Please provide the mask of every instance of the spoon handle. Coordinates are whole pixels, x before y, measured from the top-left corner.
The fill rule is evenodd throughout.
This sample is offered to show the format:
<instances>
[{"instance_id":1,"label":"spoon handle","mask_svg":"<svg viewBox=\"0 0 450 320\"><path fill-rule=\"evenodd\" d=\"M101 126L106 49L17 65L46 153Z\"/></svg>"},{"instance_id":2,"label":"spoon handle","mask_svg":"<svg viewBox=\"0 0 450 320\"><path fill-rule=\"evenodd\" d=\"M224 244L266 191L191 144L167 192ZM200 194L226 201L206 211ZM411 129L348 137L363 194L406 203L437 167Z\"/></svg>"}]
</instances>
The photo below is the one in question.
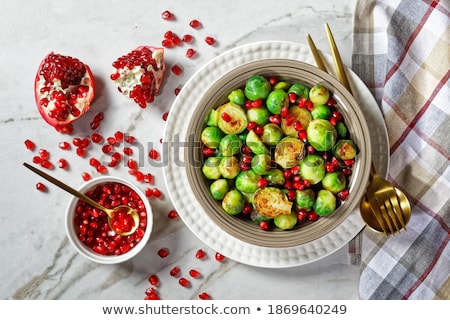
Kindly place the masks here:
<instances>
[{"instance_id":1,"label":"spoon handle","mask_svg":"<svg viewBox=\"0 0 450 320\"><path fill-rule=\"evenodd\" d=\"M89 204L94 207L103 211L108 210L84 194L76 190L59 180L36 168L32 166L27 163L23 163L23 165L29 169L47 180L57 186L78 198Z\"/></svg>"}]
</instances>

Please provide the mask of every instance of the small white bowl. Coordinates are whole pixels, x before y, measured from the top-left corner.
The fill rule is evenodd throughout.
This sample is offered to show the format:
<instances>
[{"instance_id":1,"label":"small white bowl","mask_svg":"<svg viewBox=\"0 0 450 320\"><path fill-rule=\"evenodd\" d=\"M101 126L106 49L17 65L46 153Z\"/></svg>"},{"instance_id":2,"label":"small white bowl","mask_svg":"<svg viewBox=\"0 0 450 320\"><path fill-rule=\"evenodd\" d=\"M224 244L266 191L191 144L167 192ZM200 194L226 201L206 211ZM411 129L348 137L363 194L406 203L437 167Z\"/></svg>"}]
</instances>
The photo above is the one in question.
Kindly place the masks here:
<instances>
[{"instance_id":1,"label":"small white bowl","mask_svg":"<svg viewBox=\"0 0 450 320\"><path fill-rule=\"evenodd\" d=\"M65 218L65 226L68 237L75 249L83 256L92 261L103 264L117 264L129 260L138 254L146 245L152 232L153 220L152 208L145 194L136 186L123 178L110 176L95 177L84 184L77 190L83 193L93 190L97 185L112 182L120 183L126 185L135 191L144 203L147 215L147 225L142 239L129 251L118 255L104 255L97 253L87 246L78 238L74 223L75 211L79 199L75 197L72 197L67 208Z\"/></svg>"}]
</instances>

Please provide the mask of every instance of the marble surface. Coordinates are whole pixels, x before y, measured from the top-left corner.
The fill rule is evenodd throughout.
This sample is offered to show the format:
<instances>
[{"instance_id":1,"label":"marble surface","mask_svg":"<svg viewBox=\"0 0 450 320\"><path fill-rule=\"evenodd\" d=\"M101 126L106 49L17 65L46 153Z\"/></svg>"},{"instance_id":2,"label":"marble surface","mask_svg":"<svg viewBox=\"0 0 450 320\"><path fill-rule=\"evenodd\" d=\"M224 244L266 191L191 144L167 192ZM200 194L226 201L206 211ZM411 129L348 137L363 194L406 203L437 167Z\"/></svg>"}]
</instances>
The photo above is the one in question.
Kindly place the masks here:
<instances>
[{"instance_id":1,"label":"marble surface","mask_svg":"<svg viewBox=\"0 0 450 320\"><path fill-rule=\"evenodd\" d=\"M283 269L267 269L241 264L228 259L219 263L214 258L215 252L197 239L180 219L168 219L167 214L172 208L159 166L150 166L146 160L148 149L159 149L165 123L161 116L169 110L175 98L174 89L179 88L204 64L219 54L238 45L264 40L284 40L306 43L305 34L310 33L320 49L329 52L323 25L326 20L330 24L345 63L351 64L353 10L356 0L296 1L223 1L109 1L44 1L7 0L2 3L0 24L2 29L0 59L2 74L0 86L1 177L1 201L4 207L0 214L0 266L0 299L144 299L149 275L157 274L161 281L158 291L162 299L198 299L198 293L207 292L214 299L358 299L359 266L350 265L346 246L321 260L299 267ZM154 185L163 192L163 198L150 198L154 213L154 227L149 244L135 259L118 265L101 265L90 262L78 254L68 241L64 228L64 214L70 195L46 182L49 191L43 194L35 189L35 183L43 180L24 168L22 162L30 162L40 147L50 151L53 163L63 156L70 164L70 170L55 169L50 173L74 186L82 185L81 172L88 171L94 176L99 175L89 166L88 159L92 156L103 157L100 148L92 144L85 159L78 157L73 150L64 152L57 147L60 141L70 141L75 136L83 137L92 134L89 124L100 110L105 116L99 131L106 137L118 130L134 135L143 147L135 151L144 166L142 170L155 176ZM75 56L91 66L97 85L96 98L91 110L76 124L73 136L59 134L42 120L34 104L33 83L39 62L50 51ZM184 72L178 77L168 70L161 94L144 110L119 94L109 77L114 59L140 45L160 45L164 34L168 29L180 35L190 33L196 38L192 44L166 50L165 57L168 67L178 63ZM183 276L191 279L191 286L185 289L168 272L175 266L179 266ZM125 166L108 172L132 180ZM173 21L165 21L160 16L164 10L171 10L177 18ZM25 139L32 139L38 145L34 152L25 149ZM194 31L188 24L193 19L201 20L203 27ZM193 267L203 274L198 280L190 278L188 272ZM171 254L163 259L156 254L161 247L169 248ZM190 46L199 53L192 59L185 58L185 52ZM202 39L212 35L218 42L209 47ZM198 249L206 250L207 257L201 260L194 258ZM137 183L143 191L148 185Z\"/></svg>"}]
</instances>

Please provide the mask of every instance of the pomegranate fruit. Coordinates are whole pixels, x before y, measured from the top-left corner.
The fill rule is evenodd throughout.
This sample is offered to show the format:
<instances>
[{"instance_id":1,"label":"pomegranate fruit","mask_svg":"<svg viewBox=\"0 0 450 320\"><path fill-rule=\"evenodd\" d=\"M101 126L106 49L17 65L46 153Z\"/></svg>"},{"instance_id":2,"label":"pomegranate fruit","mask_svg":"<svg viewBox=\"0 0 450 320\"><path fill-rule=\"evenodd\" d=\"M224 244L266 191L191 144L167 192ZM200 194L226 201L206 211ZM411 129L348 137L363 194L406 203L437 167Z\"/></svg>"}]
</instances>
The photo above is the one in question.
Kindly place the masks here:
<instances>
[{"instance_id":1,"label":"pomegranate fruit","mask_svg":"<svg viewBox=\"0 0 450 320\"><path fill-rule=\"evenodd\" d=\"M146 108L147 104L153 102L154 96L159 93L164 77L166 67L164 61L164 49L150 46L141 46L113 62L114 71L110 77L118 87L118 91L124 95L132 99L142 108Z\"/></svg>"},{"instance_id":2,"label":"pomegranate fruit","mask_svg":"<svg viewBox=\"0 0 450 320\"><path fill-rule=\"evenodd\" d=\"M35 82L35 100L39 111L44 120L62 133L72 133L72 128L71 123L78 119L90 109L91 102L94 98L94 78L89 66L85 64L76 58L50 52L41 62L36 75Z\"/></svg>"}]
</instances>

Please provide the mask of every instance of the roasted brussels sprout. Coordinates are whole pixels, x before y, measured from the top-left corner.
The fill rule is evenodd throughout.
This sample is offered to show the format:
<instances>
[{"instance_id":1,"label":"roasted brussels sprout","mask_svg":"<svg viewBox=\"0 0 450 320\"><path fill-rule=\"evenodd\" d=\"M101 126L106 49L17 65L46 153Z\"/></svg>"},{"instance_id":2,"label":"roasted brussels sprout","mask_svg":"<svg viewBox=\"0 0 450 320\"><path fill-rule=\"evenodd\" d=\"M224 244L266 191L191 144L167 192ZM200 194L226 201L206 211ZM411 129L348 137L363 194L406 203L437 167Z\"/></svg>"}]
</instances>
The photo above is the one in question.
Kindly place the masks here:
<instances>
[{"instance_id":1,"label":"roasted brussels sprout","mask_svg":"<svg viewBox=\"0 0 450 320\"><path fill-rule=\"evenodd\" d=\"M280 186L284 185L285 181L285 178L282 170L277 168L273 168L266 172L265 177L268 180L269 184L274 185Z\"/></svg>"},{"instance_id":2,"label":"roasted brussels sprout","mask_svg":"<svg viewBox=\"0 0 450 320\"><path fill-rule=\"evenodd\" d=\"M234 215L239 214L243 209L246 203L246 199L245 198L238 190L234 189L229 191L225 194L225 195L222 201L222 207L227 214Z\"/></svg>"},{"instance_id":3,"label":"roasted brussels sprout","mask_svg":"<svg viewBox=\"0 0 450 320\"><path fill-rule=\"evenodd\" d=\"M333 212L336 208L336 198L332 192L326 189L322 189L318 191L316 200L313 206L314 211L320 216L327 216Z\"/></svg>"},{"instance_id":4,"label":"roasted brussels sprout","mask_svg":"<svg viewBox=\"0 0 450 320\"><path fill-rule=\"evenodd\" d=\"M289 230L293 229L296 225L298 220L297 216L294 212L289 214L283 214L278 216L274 218L274 222L275 226L282 230Z\"/></svg>"},{"instance_id":5,"label":"roasted brussels sprout","mask_svg":"<svg viewBox=\"0 0 450 320\"><path fill-rule=\"evenodd\" d=\"M258 188L258 181L261 177L261 176L257 174L251 169L250 170L242 171L238 174L235 180L235 185L238 190L244 193L254 193Z\"/></svg>"},{"instance_id":6,"label":"roasted brussels sprout","mask_svg":"<svg viewBox=\"0 0 450 320\"><path fill-rule=\"evenodd\" d=\"M220 179L216 180L210 184L210 190L212 197L216 200L222 200L227 192L229 191L229 183L227 179Z\"/></svg>"},{"instance_id":7,"label":"roasted brussels sprout","mask_svg":"<svg viewBox=\"0 0 450 320\"><path fill-rule=\"evenodd\" d=\"M251 163L251 167L253 171L257 174L261 175L265 175L271 168L272 167L272 163L270 155L266 154L256 154L252 159Z\"/></svg>"},{"instance_id":8,"label":"roasted brussels sprout","mask_svg":"<svg viewBox=\"0 0 450 320\"><path fill-rule=\"evenodd\" d=\"M311 111L312 118L315 119L329 119L331 116L331 110L329 106L325 105L314 105Z\"/></svg>"},{"instance_id":9,"label":"roasted brussels sprout","mask_svg":"<svg viewBox=\"0 0 450 320\"><path fill-rule=\"evenodd\" d=\"M277 125L272 123L269 123L263 126L263 133L261 137L261 138L264 143L265 144L269 146L276 146L276 145L284 136L284 134L281 128Z\"/></svg>"},{"instance_id":10,"label":"roasted brussels sprout","mask_svg":"<svg viewBox=\"0 0 450 320\"><path fill-rule=\"evenodd\" d=\"M286 168L291 168L299 164L300 161L303 157L305 153L304 147L304 143L300 139L288 136L284 138L276 145L274 155L274 161L283 168L288 169Z\"/></svg>"},{"instance_id":11,"label":"roasted brussels sprout","mask_svg":"<svg viewBox=\"0 0 450 320\"><path fill-rule=\"evenodd\" d=\"M219 147L220 142L224 135L222 131L219 128L211 126L209 127L205 127L202 131L201 136L201 140L203 144L209 148L213 148L215 149Z\"/></svg>"},{"instance_id":12,"label":"roasted brussels sprout","mask_svg":"<svg viewBox=\"0 0 450 320\"><path fill-rule=\"evenodd\" d=\"M309 98L314 105L322 105L326 104L329 99L330 95L330 93L328 89L324 86L320 84L316 84L310 89L309 94Z\"/></svg>"},{"instance_id":13,"label":"roasted brussels sprout","mask_svg":"<svg viewBox=\"0 0 450 320\"><path fill-rule=\"evenodd\" d=\"M207 126L215 126L215 128L218 124L218 116L219 116L216 109L211 109L208 113L205 118L205 122Z\"/></svg>"},{"instance_id":14,"label":"roasted brussels sprout","mask_svg":"<svg viewBox=\"0 0 450 320\"><path fill-rule=\"evenodd\" d=\"M346 188L346 178L343 173L339 172L328 172L330 173L326 173L326 174L322 180L322 184L323 188L328 190L335 194L336 194Z\"/></svg>"},{"instance_id":15,"label":"roasted brussels sprout","mask_svg":"<svg viewBox=\"0 0 450 320\"><path fill-rule=\"evenodd\" d=\"M273 187L265 187L267 188L258 189L255 193L253 197L253 205L256 211L261 214L267 217L274 218L280 215L285 214L290 214L292 207L292 202L289 201L286 194L282 192L279 188Z\"/></svg>"},{"instance_id":16,"label":"roasted brussels sprout","mask_svg":"<svg viewBox=\"0 0 450 320\"><path fill-rule=\"evenodd\" d=\"M287 91L291 86L291 84L285 81L280 81L278 82L274 85L272 89L275 90L280 90Z\"/></svg>"},{"instance_id":17,"label":"roasted brussels sprout","mask_svg":"<svg viewBox=\"0 0 450 320\"><path fill-rule=\"evenodd\" d=\"M223 137L220 141L219 146L219 150L222 156L232 156L239 153L241 149L243 143L241 139L235 134L228 134Z\"/></svg>"},{"instance_id":18,"label":"roasted brussels sprout","mask_svg":"<svg viewBox=\"0 0 450 320\"><path fill-rule=\"evenodd\" d=\"M227 156L222 158L219 164L219 173L220 171L222 177L228 179L233 179L237 176L240 171L239 160L234 156Z\"/></svg>"},{"instance_id":19,"label":"roasted brussels sprout","mask_svg":"<svg viewBox=\"0 0 450 320\"><path fill-rule=\"evenodd\" d=\"M268 149L259 136L252 130L250 130L247 135L246 138L246 145L250 148L253 153L258 154L269 154L269 150Z\"/></svg>"},{"instance_id":20,"label":"roasted brussels sprout","mask_svg":"<svg viewBox=\"0 0 450 320\"><path fill-rule=\"evenodd\" d=\"M218 107L216 111L218 115L217 126L226 134L238 134L245 130L247 127L248 122L245 110L239 105L232 102L229 102L225 104Z\"/></svg>"},{"instance_id":21,"label":"roasted brussels sprout","mask_svg":"<svg viewBox=\"0 0 450 320\"><path fill-rule=\"evenodd\" d=\"M269 122L269 118L270 114L267 108L265 107L259 107L257 108L251 108L247 110L247 118L249 122L254 122L259 125L264 125Z\"/></svg>"},{"instance_id":22,"label":"roasted brussels sprout","mask_svg":"<svg viewBox=\"0 0 450 320\"><path fill-rule=\"evenodd\" d=\"M308 99L309 95L309 91L310 89L304 85L297 83L295 83L289 88L288 93L293 92L300 98L304 98Z\"/></svg>"},{"instance_id":23,"label":"roasted brussels sprout","mask_svg":"<svg viewBox=\"0 0 450 320\"><path fill-rule=\"evenodd\" d=\"M228 96L229 101L233 103L238 105L243 106L245 101L245 97L244 93L242 89L236 89L232 91L231 91L229 95Z\"/></svg>"},{"instance_id":24,"label":"roasted brussels sprout","mask_svg":"<svg viewBox=\"0 0 450 320\"><path fill-rule=\"evenodd\" d=\"M296 199L295 201L298 207L303 209L310 210L313 206L315 199L315 194L313 190L311 189L305 189L301 190L296 190Z\"/></svg>"},{"instance_id":25,"label":"roasted brussels sprout","mask_svg":"<svg viewBox=\"0 0 450 320\"><path fill-rule=\"evenodd\" d=\"M220 178L221 174L219 168L220 163L221 159L220 157L207 157L202 167L202 172L207 179L210 179L215 180Z\"/></svg>"},{"instance_id":26,"label":"roasted brussels sprout","mask_svg":"<svg viewBox=\"0 0 450 320\"><path fill-rule=\"evenodd\" d=\"M342 138L346 138L348 134L348 130L346 126L342 121L338 121L335 126L338 136Z\"/></svg>"},{"instance_id":27,"label":"roasted brussels sprout","mask_svg":"<svg viewBox=\"0 0 450 320\"><path fill-rule=\"evenodd\" d=\"M285 91L281 90L277 89L279 90L274 90L270 92L266 100L266 105L268 110L273 114L280 114L282 109L282 108L290 106L289 105L289 99L288 95Z\"/></svg>"},{"instance_id":28,"label":"roasted brussels sprout","mask_svg":"<svg viewBox=\"0 0 450 320\"><path fill-rule=\"evenodd\" d=\"M337 137L337 133L335 128L328 120L322 119L313 119L309 124L307 128L307 138L309 143L318 151L326 151L331 149L335 145Z\"/></svg>"},{"instance_id":29,"label":"roasted brussels sprout","mask_svg":"<svg viewBox=\"0 0 450 320\"><path fill-rule=\"evenodd\" d=\"M316 154L308 154L300 163L300 174L303 179L309 181L313 185L317 184L322 180L325 175L326 171L325 165L325 161L320 155Z\"/></svg>"},{"instance_id":30,"label":"roasted brussels sprout","mask_svg":"<svg viewBox=\"0 0 450 320\"><path fill-rule=\"evenodd\" d=\"M347 139L343 139L338 141L332 149L333 154L339 159L343 160L347 160L354 159L356 156L358 152L356 145L354 144L352 140Z\"/></svg>"},{"instance_id":31,"label":"roasted brussels sprout","mask_svg":"<svg viewBox=\"0 0 450 320\"><path fill-rule=\"evenodd\" d=\"M312 118L310 111L305 108L300 108L297 106L293 106L289 108L289 114L294 117L295 121L299 122L305 130L308 126ZM288 124L286 120L286 118L282 118L281 125L281 127L284 133L289 136L298 137L298 132L294 126L294 121L293 122Z\"/></svg>"},{"instance_id":32,"label":"roasted brussels sprout","mask_svg":"<svg viewBox=\"0 0 450 320\"><path fill-rule=\"evenodd\" d=\"M268 95L271 90L271 85L269 81L265 77L258 75L257 75L250 77L246 82L244 92L245 96L250 100L254 101L258 99L266 99Z\"/></svg>"}]
</instances>

